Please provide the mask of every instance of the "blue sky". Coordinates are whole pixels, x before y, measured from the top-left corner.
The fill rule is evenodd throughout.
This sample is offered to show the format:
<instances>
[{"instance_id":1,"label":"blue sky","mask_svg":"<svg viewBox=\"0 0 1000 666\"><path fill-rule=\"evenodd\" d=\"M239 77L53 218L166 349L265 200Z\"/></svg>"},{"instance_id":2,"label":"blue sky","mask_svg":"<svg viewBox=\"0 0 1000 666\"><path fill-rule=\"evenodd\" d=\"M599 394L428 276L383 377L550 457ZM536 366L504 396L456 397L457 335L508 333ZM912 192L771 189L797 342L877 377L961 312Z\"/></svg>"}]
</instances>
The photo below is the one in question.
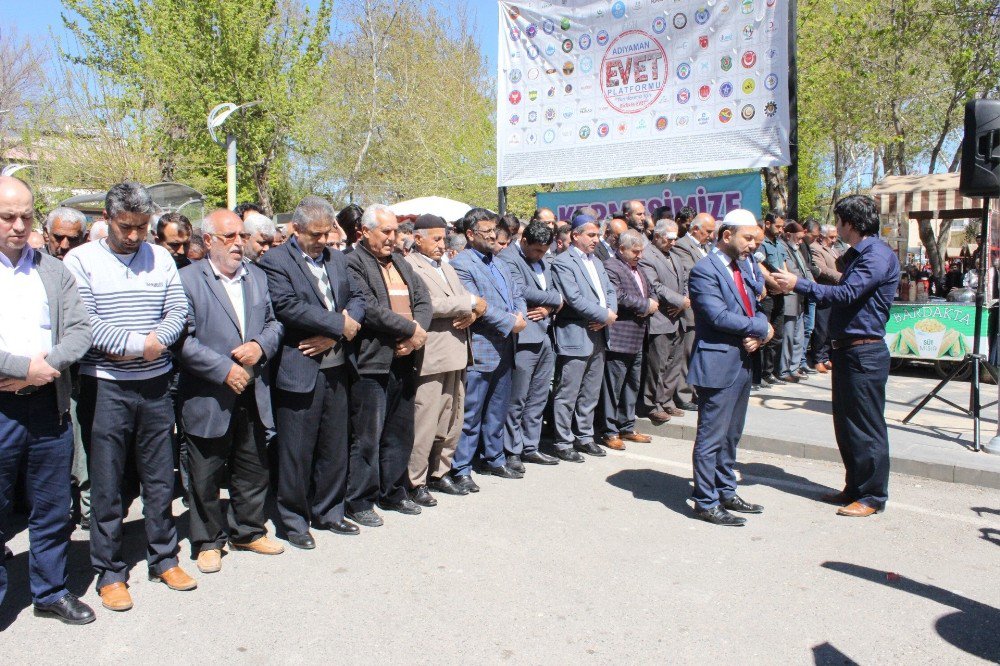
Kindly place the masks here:
<instances>
[{"instance_id":1,"label":"blue sky","mask_svg":"<svg viewBox=\"0 0 1000 666\"><path fill-rule=\"evenodd\" d=\"M58 37L64 33L60 14L63 10L60 0L0 0L0 26L14 26L20 34L25 35L37 40L46 38L50 31ZM498 20L497 4L496 0L454 0L455 4L465 4L474 20L476 28L473 32L479 40L484 53L492 67L496 61ZM314 4L313 0L306 0L307 4ZM426 4L421 0L415 0L419 4Z\"/></svg>"}]
</instances>

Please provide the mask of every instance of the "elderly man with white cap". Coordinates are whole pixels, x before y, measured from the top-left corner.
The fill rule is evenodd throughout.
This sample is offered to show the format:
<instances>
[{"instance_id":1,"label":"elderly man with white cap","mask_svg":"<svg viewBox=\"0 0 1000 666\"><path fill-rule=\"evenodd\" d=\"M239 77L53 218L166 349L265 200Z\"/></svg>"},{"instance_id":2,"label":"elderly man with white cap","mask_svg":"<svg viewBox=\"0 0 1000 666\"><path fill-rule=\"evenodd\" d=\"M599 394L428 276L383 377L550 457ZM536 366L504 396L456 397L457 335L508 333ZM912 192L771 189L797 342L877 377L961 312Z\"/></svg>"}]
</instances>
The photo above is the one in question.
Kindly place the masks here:
<instances>
[{"instance_id":1,"label":"elderly man with white cap","mask_svg":"<svg viewBox=\"0 0 1000 666\"><path fill-rule=\"evenodd\" d=\"M772 337L774 332L765 315L757 311L753 279L747 262L756 247L758 225L753 214L743 208L728 212L719 228L717 245L693 267L689 280L689 292L695 315L695 339L687 381L696 388L699 410L697 433L693 452L694 484L693 496L695 517L717 525L742 526L746 520L729 512L762 513L763 507L745 502L736 493L736 478L732 470L745 419L751 384L751 354Z\"/></svg>"}]
</instances>

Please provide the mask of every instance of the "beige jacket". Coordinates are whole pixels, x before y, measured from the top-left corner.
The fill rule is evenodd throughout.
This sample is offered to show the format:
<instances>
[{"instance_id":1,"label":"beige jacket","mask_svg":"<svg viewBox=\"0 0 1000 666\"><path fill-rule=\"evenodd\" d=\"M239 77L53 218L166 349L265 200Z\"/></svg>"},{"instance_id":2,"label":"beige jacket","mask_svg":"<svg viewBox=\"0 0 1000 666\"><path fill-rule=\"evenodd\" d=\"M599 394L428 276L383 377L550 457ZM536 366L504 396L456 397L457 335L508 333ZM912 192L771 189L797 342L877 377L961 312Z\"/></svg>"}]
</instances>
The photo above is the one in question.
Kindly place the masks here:
<instances>
[{"instance_id":1,"label":"beige jacket","mask_svg":"<svg viewBox=\"0 0 1000 666\"><path fill-rule=\"evenodd\" d=\"M405 259L426 286L430 294L433 312L433 317L420 362L420 376L425 376L465 369L472 361L471 347L468 329L456 330L452 325L453 319L472 313L473 297L463 285L454 269L446 263L442 263L444 279L427 258L413 250Z\"/></svg>"}]
</instances>

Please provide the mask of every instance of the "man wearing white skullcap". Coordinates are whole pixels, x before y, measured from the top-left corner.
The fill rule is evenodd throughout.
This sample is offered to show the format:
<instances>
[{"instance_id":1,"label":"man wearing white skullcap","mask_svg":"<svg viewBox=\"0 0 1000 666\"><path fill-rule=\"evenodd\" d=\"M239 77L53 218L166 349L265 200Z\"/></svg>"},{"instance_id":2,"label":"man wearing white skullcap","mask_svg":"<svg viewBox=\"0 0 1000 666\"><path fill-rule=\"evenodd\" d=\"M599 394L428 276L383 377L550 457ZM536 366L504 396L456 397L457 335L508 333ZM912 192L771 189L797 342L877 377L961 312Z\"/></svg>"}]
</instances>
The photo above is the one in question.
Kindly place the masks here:
<instances>
[{"instance_id":1,"label":"man wearing white skullcap","mask_svg":"<svg viewBox=\"0 0 1000 666\"><path fill-rule=\"evenodd\" d=\"M694 482L693 496L695 517L717 525L739 526L746 520L729 512L762 513L763 507L746 502L736 494L736 479L732 469L745 419L751 384L751 354L772 337L774 332L765 315L756 311L755 285L747 261L755 249L758 228L755 216L747 210L739 209L728 212L720 225L716 246L692 268L689 280L689 292L695 315L695 340L687 381L696 388L699 410L697 433L693 452Z\"/></svg>"}]
</instances>

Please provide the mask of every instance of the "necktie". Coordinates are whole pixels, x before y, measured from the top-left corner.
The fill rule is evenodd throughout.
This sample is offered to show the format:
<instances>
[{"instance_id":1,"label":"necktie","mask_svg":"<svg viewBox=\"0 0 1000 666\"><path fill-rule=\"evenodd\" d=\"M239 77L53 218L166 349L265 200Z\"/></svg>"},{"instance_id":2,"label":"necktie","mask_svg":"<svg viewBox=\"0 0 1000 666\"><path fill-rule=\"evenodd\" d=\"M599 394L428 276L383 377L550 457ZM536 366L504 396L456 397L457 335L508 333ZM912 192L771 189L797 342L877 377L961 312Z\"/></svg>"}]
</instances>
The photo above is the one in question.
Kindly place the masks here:
<instances>
[{"instance_id":1,"label":"necktie","mask_svg":"<svg viewBox=\"0 0 1000 666\"><path fill-rule=\"evenodd\" d=\"M731 261L731 268L733 272L733 277L738 291L742 299L747 316L753 317L753 310L744 282L741 272L736 261Z\"/></svg>"},{"instance_id":2,"label":"necktie","mask_svg":"<svg viewBox=\"0 0 1000 666\"><path fill-rule=\"evenodd\" d=\"M326 307L332 311L335 304L331 284L326 269L325 263L321 265L322 267L322 271L320 275L320 283L323 292L323 296Z\"/></svg>"}]
</instances>

